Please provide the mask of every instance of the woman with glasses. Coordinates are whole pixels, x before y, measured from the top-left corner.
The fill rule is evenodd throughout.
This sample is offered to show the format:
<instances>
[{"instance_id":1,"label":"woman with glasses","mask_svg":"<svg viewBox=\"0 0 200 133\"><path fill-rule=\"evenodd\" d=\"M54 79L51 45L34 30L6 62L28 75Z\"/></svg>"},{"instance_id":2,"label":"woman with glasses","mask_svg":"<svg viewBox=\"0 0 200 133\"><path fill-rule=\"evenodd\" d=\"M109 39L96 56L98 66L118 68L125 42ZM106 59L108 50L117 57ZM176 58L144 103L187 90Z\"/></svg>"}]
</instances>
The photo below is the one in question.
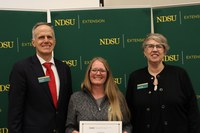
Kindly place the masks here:
<instances>
[{"instance_id":1,"label":"woman with glasses","mask_svg":"<svg viewBox=\"0 0 200 133\"><path fill-rule=\"evenodd\" d=\"M167 40L163 35L157 33L153 33L148 35L144 41L142 46L144 55L147 60L147 67L137 70L131 73L128 82L126 97L127 103L130 110L132 116L131 121L133 128L133 133L200 133L200 115L197 102L196 96L194 91L189 77L186 71L180 67L164 64L163 59L169 49L168 45Z\"/></svg>"},{"instance_id":2,"label":"woman with glasses","mask_svg":"<svg viewBox=\"0 0 200 133\"><path fill-rule=\"evenodd\" d=\"M101 57L96 57L91 60L86 71L85 78L81 85L81 91L75 92L71 97L69 104L67 120L66 127L67 125L66 132L67 133L79 133L79 122L82 121L122 121L123 129L123 133L131 133L130 116L130 114L127 106L126 101L123 95L120 91L115 83L109 66L106 60Z\"/></svg>"}]
</instances>

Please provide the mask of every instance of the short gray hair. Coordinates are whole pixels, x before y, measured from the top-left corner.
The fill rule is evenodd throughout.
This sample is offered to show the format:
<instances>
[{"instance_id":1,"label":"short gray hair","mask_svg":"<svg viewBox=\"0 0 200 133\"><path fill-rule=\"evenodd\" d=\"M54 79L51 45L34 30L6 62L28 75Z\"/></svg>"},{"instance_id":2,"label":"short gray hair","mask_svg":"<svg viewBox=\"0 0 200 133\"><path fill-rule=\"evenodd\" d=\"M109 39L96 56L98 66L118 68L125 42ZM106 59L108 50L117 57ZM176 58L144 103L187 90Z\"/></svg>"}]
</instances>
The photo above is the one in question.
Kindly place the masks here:
<instances>
[{"instance_id":1,"label":"short gray hair","mask_svg":"<svg viewBox=\"0 0 200 133\"><path fill-rule=\"evenodd\" d=\"M35 37L35 29L40 26L43 25L49 26L53 31L54 37L55 37L54 29L51 23L43 22L39 22L35 24L32 29L32 39L36 38Z\"/></svg>"},{"instance_id":2,"label":"short gray hair","mask_svg":"<svg viewBox=\"0 0 200 133\"><path fill-rule=\"evenodd\" d=\"M157 33L152 33L148 34L146 38L144 40L142 45L143 51L146 46L146 42L150 40L154 40L159 43L160 43L164 46L165 52L166 53L167 53L170 47L169 47L166 37L161 34Z\"/></svg>"}]
</instances>

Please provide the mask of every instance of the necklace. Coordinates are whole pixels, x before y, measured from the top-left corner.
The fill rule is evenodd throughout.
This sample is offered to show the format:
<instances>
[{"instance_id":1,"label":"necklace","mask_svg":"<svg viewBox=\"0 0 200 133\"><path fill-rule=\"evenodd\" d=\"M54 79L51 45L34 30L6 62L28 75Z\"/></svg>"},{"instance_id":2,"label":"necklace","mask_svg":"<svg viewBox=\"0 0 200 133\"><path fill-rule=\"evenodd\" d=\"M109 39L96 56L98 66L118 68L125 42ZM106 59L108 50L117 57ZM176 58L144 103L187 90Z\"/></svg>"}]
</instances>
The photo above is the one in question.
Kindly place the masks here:
<instances>
[{"instance_id":1,"label":"necklace","mask_svg":"<svg viewBox=\"0 0 200 133\"><path fill-rule=\"evenodd\" d=\"M161 66L160 70L159 70L156 72L152 72L152 68L151 70L149 66L148 69L148 70L150 74L154 76L154 82L153 83L154 87L154 91L157 91L158 87L158 82L157 75L164 69L164 65L162 66Z\"/></svg>"},{"instance_id":2,"label":"necklace","mask_svg":"<svg viewBox=\"0 0 200 133\"><path fill-rule=\"evenodd\" d=\"M157 87L158 83L158 80L156 76L154 78L154 83L153 81L154 87L154 91L157 91L158 85Z\"/></svg>"}]
</instances>

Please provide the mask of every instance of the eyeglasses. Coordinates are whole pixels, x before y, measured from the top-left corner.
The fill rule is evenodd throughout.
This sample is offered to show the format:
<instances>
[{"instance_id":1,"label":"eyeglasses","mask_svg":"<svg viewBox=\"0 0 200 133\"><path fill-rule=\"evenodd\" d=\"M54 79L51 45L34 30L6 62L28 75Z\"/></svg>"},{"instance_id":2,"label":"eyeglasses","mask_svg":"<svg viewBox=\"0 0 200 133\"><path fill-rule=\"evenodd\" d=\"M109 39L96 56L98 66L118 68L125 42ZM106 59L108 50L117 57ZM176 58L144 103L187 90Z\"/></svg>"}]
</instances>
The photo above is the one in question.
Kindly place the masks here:
<instances>
[{"instance_id":1,"label":"eyeglasses","mask_svg":"<svg viewBox=\"0 0 200 133\"><path fill-rule=\"evenodd\" d=\"M146 44L145 47L149 49L154 49L155 46L156 48L157 49L163 49L165 47L161 44Z\"/></svg>"},{"instance_id":2,"label":"eyeglasses","mask_svg":"<svg viewBox=\"0 0 200 133\"><path fill-rule=\"evenodd\" d=\"M98 73L99 71L102 75L102 73L106 73L107 71L108 70L94 68L94 69L89 70L94 74Z\"/></svg>"}]
</instances>

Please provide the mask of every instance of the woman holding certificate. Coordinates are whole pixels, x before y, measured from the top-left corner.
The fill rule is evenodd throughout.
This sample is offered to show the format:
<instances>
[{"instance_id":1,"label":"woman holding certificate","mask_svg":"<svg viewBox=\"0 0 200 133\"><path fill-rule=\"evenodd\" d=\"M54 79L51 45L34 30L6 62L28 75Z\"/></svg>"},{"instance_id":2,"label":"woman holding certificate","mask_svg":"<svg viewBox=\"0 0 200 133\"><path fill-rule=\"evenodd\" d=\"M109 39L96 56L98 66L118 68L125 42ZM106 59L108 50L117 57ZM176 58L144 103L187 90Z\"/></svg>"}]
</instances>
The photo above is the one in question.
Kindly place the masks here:
<instances>
[{"instance_id":1,"label":"woman holding certificate","mask_svg":"<svg viewBox=\"0 0 200 133\"><path fill-rule=\"evenodd\" d=\"M79 125L80 121L122 121L122 127L123 133L131 133L131 129L132 127L130 124L130 120L129 122L130 115L125 99L123 95L120 91L115 83L110 69L108 64L106 60L101 57L96 57L91 60L86 71L85 78L81 85L81 91L76 92L72 95L69 103L67 120L66 124L67 128L65 133L79 133Z\"/></svg>"}]
</instances>

